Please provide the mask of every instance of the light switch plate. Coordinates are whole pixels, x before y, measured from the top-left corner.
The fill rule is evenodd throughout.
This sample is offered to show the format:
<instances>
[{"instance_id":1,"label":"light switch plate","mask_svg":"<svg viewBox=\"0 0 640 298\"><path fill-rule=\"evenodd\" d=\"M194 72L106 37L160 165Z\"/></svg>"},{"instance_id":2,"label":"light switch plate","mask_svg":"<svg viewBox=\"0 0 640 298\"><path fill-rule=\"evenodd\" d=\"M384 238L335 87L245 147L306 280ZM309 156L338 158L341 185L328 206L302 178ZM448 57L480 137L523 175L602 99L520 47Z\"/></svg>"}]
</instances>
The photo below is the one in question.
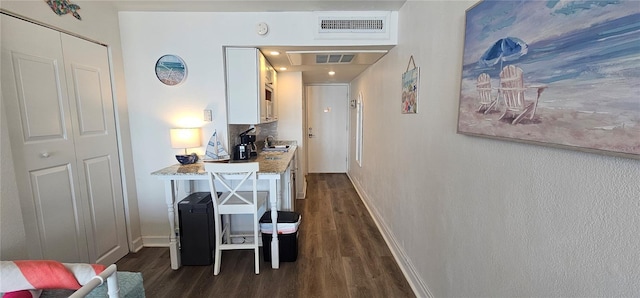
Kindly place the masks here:
<instances>
[{"instance_id":1,"label":"light switch plate","mask_svg":"<svg viewBox=\"0 0 640 298\"><path fill-rule=\"evenodd\" d=\"M208 109L205 109L204 112L203 120L206 122L212 122L212 110Z\"/></svg>"}]
</instances>

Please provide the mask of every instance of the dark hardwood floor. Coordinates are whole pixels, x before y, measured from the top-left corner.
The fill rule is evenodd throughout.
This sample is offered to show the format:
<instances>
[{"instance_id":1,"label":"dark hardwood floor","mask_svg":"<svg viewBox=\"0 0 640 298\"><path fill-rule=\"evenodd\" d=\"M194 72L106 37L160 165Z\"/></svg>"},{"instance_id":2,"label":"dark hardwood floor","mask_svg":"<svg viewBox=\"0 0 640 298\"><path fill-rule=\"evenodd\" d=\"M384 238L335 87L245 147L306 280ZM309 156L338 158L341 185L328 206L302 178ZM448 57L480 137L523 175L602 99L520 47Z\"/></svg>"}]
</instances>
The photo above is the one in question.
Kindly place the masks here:
<instances>
[{"instance_id":1,"label":"dark hardwood floor","mask_svg":"<svg viewBox=\"0 0 640 298\"><path fill-rule=\"evenodd\" d=\"M411 297L415 296L368 212L345 174L309 174L307 200L296 200L296 211L301 213L302 219L299 229L298 258L296 262L282 262L277 270L271 269L270 264L262 261L259 275L254 275L252 251L224 251L222 255L221 272L217 277L212 274L212 266L184 266L175 271L170 268L169 248L143 248L140 252L128 255L116 263L119 271L142 271L147 297Z\"/></svg>"}]
</instances>

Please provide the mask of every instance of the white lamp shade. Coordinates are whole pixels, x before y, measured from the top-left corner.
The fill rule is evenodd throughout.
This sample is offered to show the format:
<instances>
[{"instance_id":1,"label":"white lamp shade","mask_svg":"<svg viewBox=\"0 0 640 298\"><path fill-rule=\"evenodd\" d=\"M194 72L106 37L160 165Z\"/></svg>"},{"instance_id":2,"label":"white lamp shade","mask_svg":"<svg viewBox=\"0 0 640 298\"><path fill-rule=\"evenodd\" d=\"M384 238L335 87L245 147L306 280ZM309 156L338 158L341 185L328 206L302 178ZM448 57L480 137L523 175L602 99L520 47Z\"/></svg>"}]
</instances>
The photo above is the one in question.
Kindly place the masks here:
<instances>
[{"instance_id":1,"label":"white lamp shade","mask_svg":"<svg viewBox=\"0 0 640 298\"><path fill-rule=\"evenodd\" d=\"M170 130L171 144L172 148L184 148L182 149L199 147L201 144L200 128L175 128Z\"/></svg>"}]
</instances>

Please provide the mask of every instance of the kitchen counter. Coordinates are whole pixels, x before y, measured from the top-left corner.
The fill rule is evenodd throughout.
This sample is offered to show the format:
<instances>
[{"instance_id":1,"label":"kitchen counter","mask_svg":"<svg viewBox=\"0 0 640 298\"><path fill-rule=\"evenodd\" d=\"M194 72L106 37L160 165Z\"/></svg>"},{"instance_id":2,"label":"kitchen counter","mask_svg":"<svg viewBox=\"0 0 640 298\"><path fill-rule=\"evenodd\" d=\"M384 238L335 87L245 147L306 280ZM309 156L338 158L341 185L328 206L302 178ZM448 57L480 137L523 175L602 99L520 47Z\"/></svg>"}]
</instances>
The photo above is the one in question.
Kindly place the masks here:
<instances>
[{"instance_id":1,"label":"kitchen counter","mask_svg":"<svg viewBox=\"0 0 640 298\"><path fill-rule=\"evenodd\" d=\"M260 168L258 174L262 173L266 173L283 174L286 170L294 156L298 146L290 145L288 152L278 151L259 151L256 160L260 164Z\"/></svg>"},{"instance_id":2,"label":"kitchen counter","mask_svg":"<svg viewBox=\"0 0 640 298\"><path fill-rule=\"evenodd\" d=\"M176 195L177 183L181 181L196 181L208 180L209 178L204 169L204 162L200 159L197 163L187 165L175 164L151 173L154 176L161 180L165 180L165 200L169 222L169 241L171 268L175 270L181 267L180 253L178 241L179 233L176 212ZM273 230L277 230L277 211L280 210L278 206L283 197L288 200L293 196L289 193L283 194L291 183L289 176L291 172L289 165L294 158L296 149L295 142L285 143L285 145L290 145L288 152L258 152L257 157L250 159L248 162L255 161L259 162L260 168L256 179L266 182L266 185L258 186L269 192L269 202L271 217L276 224ZM279 268L279 246L278 233L272 233L271 250L272 257L271 264L274 269ZM225 162L246 162L248 161L236 161L231 160ZM281 140L278 144L282 144Z\"/></svg>"},{"instance_id":3,"label":"kitchen counter","mask_svg":"<svg viewBox=\"0 0 640 298\"><path fill-rule=\"evenodd\" d=\"M247 161L241 161L231 160L227 162L259 162L260 168L257 174L284 174L291 161L294 157L297 146L295 145L290 145L288 152L276 151L270 152L258 151L257 157L254 157ZM206 175L203 164L203 160L199 159L196 163L187 165L175 164L151 173L151 175L158 176L202 175ZM278 144L286 144L282 142Z\"/></svg>"}]
</instances>

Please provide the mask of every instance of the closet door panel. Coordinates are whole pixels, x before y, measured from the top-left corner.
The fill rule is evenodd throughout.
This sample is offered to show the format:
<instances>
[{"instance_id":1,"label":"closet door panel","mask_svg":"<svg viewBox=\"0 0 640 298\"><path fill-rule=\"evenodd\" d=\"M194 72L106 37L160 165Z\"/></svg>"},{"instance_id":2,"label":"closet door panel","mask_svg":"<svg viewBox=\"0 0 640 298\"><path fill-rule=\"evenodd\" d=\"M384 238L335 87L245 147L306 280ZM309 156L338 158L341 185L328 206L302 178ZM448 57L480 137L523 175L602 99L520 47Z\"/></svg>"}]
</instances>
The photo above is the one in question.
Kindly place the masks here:
<instances>
[{"instance_id":1,"label":"closet door panel","mask_svg":"<svg viewBox=\"0 0 640 298\"><path fill-rule=\"evenodd\" d=\"M107 111L106 113L104 105L110 102L105 103L101 96L101 75L100 70L87 66L71 64L74 92L76 103L77 114L79 133L80 136L93 135L104 135L108 134L106 123Z\"/></svg>"},{"instance_id":2,"label":"closet door panel","mask_svg":"<svg viewBox=\"0 0 640 298\"><path fill-rule=\"evenodd\" d=\"M27 251L30 258L48 258L69 261L89 261L84 233L82 206L82 199L79 195L78 178L70 110L60 37L60 33L55 31L7 16L1 15L1 55L2 104L6 111L8 127L26 237Z\"/></svg>"},{"instance_id":3,"label":"closet door panel","mask_svg":"<svg viewBox=\"0 0 640 298\"><path fill-rule=\"evenodd\" d=\"M113 203L113 198L117 197L113 192L113 187L111 161L108 156L101 156L84 161L84 171L88 189L87 188L92 228L92 235L95 235L93 243L91 243L93 251L106 253L118 249L119 231L117 224L118 218L118 210L117 205Z\"/></svg>"},{"instance_id":4,"label":"closet door panel","mask_svg":"<svg viewBox=\"0 0 640 298\"><path fill-rule=\"evenodd\" d=\"M17 91L17 97L25 142L34 142L46 140L63 140L66 136L66 129L63 103L67 99L62 97L62 91L60 87L60 80L57 60L49 57L39 57L12 51L11 56L15 73L15 80Z\"/></svg>"},{"instance_id":5,"label":"closet door panel","mask_svg":"<svg viewBox=\"0 0 640 298\"><path fill-rule=\"evenodd\" d=\"M33 191L33 195L42 253L39 257L45 259L51 259L66 262L88 261L85 233L84 218L82 212L77 212L79 199L76 195L72 170L70 164L66 164L48 168L30 171L30 180Z\"/></svg>"},{"instance_id":6,"label":"closet door panel","mask_svg":"<svg viewBox=\"0 0 640 298\"><path fill-rule=\"evenodd\" d=\"M79 181L82 196L88 199L85 212L90 216L92 233L87 234L90 258L100 263L112 263L129 253L124 212L124 208L114 111L114 105L111 88L108 54L106 47L67 35L61 34L64 57L65 69L68 80L69 99L71 110L74 116L73 126L77 163L84 166L78 167L79 175L84 178Z\"/></svg>"}]
</instances>

